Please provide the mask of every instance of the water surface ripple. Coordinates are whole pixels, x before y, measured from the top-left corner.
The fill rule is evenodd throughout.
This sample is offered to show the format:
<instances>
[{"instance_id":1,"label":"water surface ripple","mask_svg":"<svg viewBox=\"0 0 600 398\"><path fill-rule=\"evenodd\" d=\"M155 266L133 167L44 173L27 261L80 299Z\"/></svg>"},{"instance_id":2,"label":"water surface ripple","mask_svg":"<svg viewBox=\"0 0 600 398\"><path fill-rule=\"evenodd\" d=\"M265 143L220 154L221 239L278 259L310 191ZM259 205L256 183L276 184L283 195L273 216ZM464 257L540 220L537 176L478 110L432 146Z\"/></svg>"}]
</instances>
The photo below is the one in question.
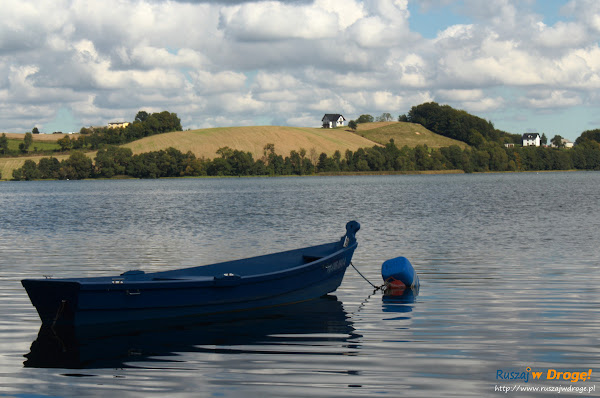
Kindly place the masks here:
<instances>
[{"instance_id":1,"label":"water surface ripple","mask_svg":"<svg viewBox=\"0 0 600 398\"><path fill-rule=\"evenodd\" d=\"M470 396L491 396L496 385L515 385L495 378L498 369L523 372L527 366L537 369L589 370L600 373L600 211L600 172L404 176L94 181L0 183L0 395L87 396L208 396L229 397ZM55 277L110 275L130 269L156 271L228 260L337 240L351 218L361 223L354 263L370 280L379 285L381 262L401 255L413 262L423 284L417 297L384 298L350 268L338 292L316 301L217 324L158 325L138 333L92 330L63 330L59 334L43 328L19 281L24 278L51 275ZM518 396L542 396L538 393L522 393ZM595 376L586 386L600 383ZM570 384L547 381L545 385Z\"/></svg>"}]
</instances>

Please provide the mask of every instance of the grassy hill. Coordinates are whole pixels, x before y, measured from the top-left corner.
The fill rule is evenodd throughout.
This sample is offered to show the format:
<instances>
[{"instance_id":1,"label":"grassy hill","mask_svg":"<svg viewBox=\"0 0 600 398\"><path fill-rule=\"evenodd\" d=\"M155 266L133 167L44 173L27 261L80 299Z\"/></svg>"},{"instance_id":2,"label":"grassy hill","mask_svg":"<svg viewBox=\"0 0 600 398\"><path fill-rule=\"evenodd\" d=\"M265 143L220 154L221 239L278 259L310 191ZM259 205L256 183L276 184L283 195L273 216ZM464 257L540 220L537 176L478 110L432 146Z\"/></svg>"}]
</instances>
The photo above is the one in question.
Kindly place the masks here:
<instances>
[{"instance_id":1,"label":"grassy hill","mask_svg":"<svg viewBox=\"0 0 600 398\"><path fill-rule=\"evenodd\" d=\"M343 129L306 128L275 126L253 126L251 127L238 127L216 128L175 132L151 136L122 146L131 148L134 154L158 150L173 147L183 152L192 151L196 156L211 159L217 157L216 151L220 148L226 146L234 149L252 153L255 159L263 157L263 149L265 145L271 143L275 145L275 152L286 157L293 150L305 149L308 153L314 148L318 154L324 152L331 156L337 149L343 153L348 149L354 151L362 147L371 147L378 144L368 139L348 132Z\"/></svg>"},{"instance_id":2,"label":"grassy hill","mask_svg":"<svg viewBox=\"0 0 600 398\"><path fill-rule=\"evenodd\" d=\"M377 122L373 123L358 124L357 134L371 141L384 145L388 143L390 139L394 139L396 145L400 148L404 146L413 147L425 144L431 148L447 147L453 145L457 145L462 148L469 147L466 143L442 136L434 133L419 124L415 124L406 122Z\"/></svg>"},{"instance_id":3,"label":"grassy hill","mask_svg":"<svg viewBox=\"0 0 600 398\"><path fill-rule=\"evenodd\" d=\"M231 148L252 153L255 159L262 158L265 144L274 144L276 153L287 157L292 150L305 149L309 155L313 148L318 156L322 152L332 155L337 149L343 154L348 149L352 150L386 144L392 137L399 148L405 145L412 147L421 144L434 148L455 145L466 147L465 143L447 138L433 133L420 125L401 122L378 122L359 125L355 133L346 127L333 129L268 126L233 127L180 131L151 136L123 145L125 147L131 148L134 154L160 150L173 147L185 153L190 151L198 157L210 159L215 158L217 149L227 146ZM0 158L0 170L3 179L10 179L15 168L21 167L28 158L37 162L45 155L8 158ZM63 135L34 135L34 145L38 138L50 143L63 137ZM60 161L69 155L56 155ZM25 136L15 134L10 137L12 139ZM96 152L90 152L88 156L94 157Z\"/></svg>"}]
</instances>

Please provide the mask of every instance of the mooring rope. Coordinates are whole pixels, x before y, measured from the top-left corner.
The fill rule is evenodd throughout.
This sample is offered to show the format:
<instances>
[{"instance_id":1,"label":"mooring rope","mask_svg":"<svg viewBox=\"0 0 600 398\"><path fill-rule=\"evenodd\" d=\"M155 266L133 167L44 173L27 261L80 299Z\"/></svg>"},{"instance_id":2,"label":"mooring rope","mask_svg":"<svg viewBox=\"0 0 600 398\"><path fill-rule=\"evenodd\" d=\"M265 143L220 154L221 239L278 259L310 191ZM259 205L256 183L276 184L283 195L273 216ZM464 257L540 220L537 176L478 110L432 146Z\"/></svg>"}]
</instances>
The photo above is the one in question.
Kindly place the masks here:
<instances>
[{"instance_id":1,"label":"mooring rope","mask_svg":"<svg viewBox=\"0 0 600 398\"><path fill-rule=\"evenodd\" d=\"M385 285L385 284L378 286L375 285L371 282L356 268L352 262L350 262L350 264L362 278L370 284L376 291L382 289Z\"/></svg>"}]
</instances>

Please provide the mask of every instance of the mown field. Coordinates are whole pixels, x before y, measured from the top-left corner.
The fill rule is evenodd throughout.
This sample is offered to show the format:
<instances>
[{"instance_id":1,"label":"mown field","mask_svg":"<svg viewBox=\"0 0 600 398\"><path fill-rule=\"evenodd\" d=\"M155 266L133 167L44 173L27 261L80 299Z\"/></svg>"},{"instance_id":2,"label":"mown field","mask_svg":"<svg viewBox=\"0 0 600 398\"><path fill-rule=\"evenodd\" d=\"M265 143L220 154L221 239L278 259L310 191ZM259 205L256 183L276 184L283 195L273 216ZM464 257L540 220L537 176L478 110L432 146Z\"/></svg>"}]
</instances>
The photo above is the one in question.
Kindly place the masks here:
<instances>
[{"instance_id":1,"label":"mown field","mask_svg":"<svg viewBox=\"0 0 600 398\"><path fill-rule=\"evenodd\" d=\"M388 143L390 139L394 139L396 145L399 147L407 146L412 148L416 146L425 144L431 148L435 148L448 147L452 145L457 145L462 148L469 147L466 143L442 136L434 133L419 124L415 124L406 122L376 122L372 123L359 124L356 134L380 144L384 144Z\"/></svg>"},{"instance_id":2,"label":"mown field","mask_svg":"<svg viewBox=\"0 0 600 398\"><path fill-rule=\"evenodd\" d=\"M400 122L378 122L374 123L360 124L356 133L346 127L331 129L273 126L227 127L173 132L151 136L123 145L125 147L131 148L134 154L160 150L173 147L185 153L190 151L198 157L209 159L217 157L216 152L221 146L252 153L255 159L262 158L266 144L274 144L276 153L286 157L293 150L305 149L309 156L313 150L317 156L323 152L331 156L337 149L343 154L348 149L355 151L360 148L371 147L375 145L385 145L392 137L399 148L405 145L411 147L424 144L431 148L436 148L453 145L467 147L465 143L447 138L433 133L420 125ZM0 158L0 172L4 180L12 178L12 171L22 166L27 159L33 160L37 163L40 158L49 155L29 156L10 158ZM32 147L44 145L57 145L56 141L65 135L33 135L34 142ZM6 134L11 140L11 146L23 141L24 134ZM57 155L58 160L65 159L69 155ZM96 152L90 152L88 156L94 157ZM71 135L72 140L78 135Z\"/></svg>"},{"instance_id":3,"label":"mown field","mask_svg":"<svg viewBox=\"0 0 600 398\"><path fill-rule=\"evenodd\" d=\"M198 157L210 159L217 157L216 151L221 147L225 147L246 152L251 152L255 159L262 157L265 145L274 144L276 153L287 157L291 151L304 149L309 153L313 149L319 154L324 152L331 156L337 149L344 153L346 149L355 150L362 147L371 147L378 144L370 140L342 129L328 129L273 126L254 126L250 127L238 127L216 128L175 132L155 135L122 146L131 148L134 154L158 150L173 147L183 152L191 151Z\"/></svg>"}]
</instances>

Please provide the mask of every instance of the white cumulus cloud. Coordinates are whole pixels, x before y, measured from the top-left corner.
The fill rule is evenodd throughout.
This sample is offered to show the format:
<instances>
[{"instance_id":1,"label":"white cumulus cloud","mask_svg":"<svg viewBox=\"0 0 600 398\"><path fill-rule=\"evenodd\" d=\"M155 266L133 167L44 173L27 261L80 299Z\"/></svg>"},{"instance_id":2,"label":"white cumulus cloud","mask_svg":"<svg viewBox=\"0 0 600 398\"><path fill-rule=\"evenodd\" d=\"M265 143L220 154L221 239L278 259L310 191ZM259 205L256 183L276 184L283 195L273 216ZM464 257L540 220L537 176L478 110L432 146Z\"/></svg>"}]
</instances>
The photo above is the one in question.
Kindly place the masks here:
<instances>
[{"instance_id":1,"label":"white cumulus cloud","mask_svg":"<svg viewBox=\"0 0 600 398\"><path fill-rule=\"evenodd\" d=\"M158 111L165 110L178 113L186 128L233 124L277 123L317 125L323 113L341 112L350 120L364 113L379 114L390 111L394 116L408 112L411 106L430 101L446 103L486 117L490 115L533 112L548 109L593 109L600 104L600 3L594 0L566 0L557 15L545 18L534 0L427 0L412 3L407 0L206 1L140 0L33 0L28 2L5 0L0 15L0 131L23 131L54 120L59 109L67 108L85 125L100 125L117 118L132 119L138 110ZM449 23L433 26L434 38L424 38L417 23L437 23L438 19L427 20L427 14L440 8L461 18L448 18Z\"/></svg>"}]
</instances>

